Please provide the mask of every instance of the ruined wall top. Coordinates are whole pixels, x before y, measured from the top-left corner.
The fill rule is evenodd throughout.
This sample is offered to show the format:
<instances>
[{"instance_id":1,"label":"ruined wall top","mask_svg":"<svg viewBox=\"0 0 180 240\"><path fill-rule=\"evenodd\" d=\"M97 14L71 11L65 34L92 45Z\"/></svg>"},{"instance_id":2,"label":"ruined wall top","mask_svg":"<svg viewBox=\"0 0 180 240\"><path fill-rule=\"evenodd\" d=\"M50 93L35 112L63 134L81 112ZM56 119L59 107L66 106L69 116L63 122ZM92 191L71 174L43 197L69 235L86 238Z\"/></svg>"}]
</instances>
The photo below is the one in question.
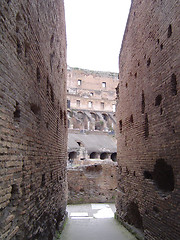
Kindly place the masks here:
<instances>
[{"instance_id":1,"label":"ruined wall top","mask_svg":"<svg viewBox=\"0 0 180 240\"><path fill-rule=\"evenodd\" d=\"M68 66L67 71L68 69L68 72L74 71L72 72L79 74L98 76L101 77L103 77L118 78L118 73L113 72L99 71L92 70L79 68L71 67Z\"/></svg>"}]
</instances>

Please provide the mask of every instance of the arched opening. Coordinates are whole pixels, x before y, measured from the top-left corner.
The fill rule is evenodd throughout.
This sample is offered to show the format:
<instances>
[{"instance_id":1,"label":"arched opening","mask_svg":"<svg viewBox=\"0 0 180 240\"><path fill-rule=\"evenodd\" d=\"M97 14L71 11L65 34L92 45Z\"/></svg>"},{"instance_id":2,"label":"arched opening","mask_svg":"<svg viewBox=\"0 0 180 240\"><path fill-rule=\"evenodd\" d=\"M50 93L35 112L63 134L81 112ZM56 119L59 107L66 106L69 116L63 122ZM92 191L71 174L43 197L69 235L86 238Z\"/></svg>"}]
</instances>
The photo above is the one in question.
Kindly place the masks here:
<instances>
[{"instance_id":1,"label":"arched opening","mask_svg":"<svg viewBox=\"0 0 180 240\"><path fill-rule=\"evenodd\" d=\"M115 152L111 154L111 157L112 161L116 162L117 160L117 153Z\"/></svg>"},{"instance_id":2,"label":"arched opening","mask_svg":"<svg viewBox=\"0 0 180 240\"><path fill-rule=\"evenodd\" d=\"M108 158L108 153L105 152L100 154L100 159L102 159L103 160Z\"/></svg>"},{"instance_id":3,"label":"arched opening","mask_svg":"<svg viewBox=\"0 0 180 240\"><path fill-rule=\"evenodd\" d=\"M92 118L96 121L99 119L98 115L92 112L90 113Z\"/></svg>"},{"instance_id":4,"label":"arched opening","mask_svg":"<svg viewBox=\"0 0 180 240\"><path fill-rule=\"evenodd\" d=\"M97 159L98 157L98 153L94 152L93 151L90 155L90 159Z\"/></svg>"},{"instance_id":5,"label":"arched opening","mask_svg":"<svg viewBox=\"0 0 180 240\"><path fill-rule=\"evenodd\" d=\"M103 129L104 125L103 121L97 121L95 124L95 130L97 130L101 131Z\"/></svg>"},{"instance_id":6,"label":"arched opening","mask_svg":"<svg viewBox=\"0 0 180 240\"><path fill-rule=\"evenodd\" d=\"M84 119L84 113L82 112L77 112L77 117L80 119Z\"/></svg>"},{"instance_id":7,"label":"arched opening","mask_svg":"<svg viewBox=\"0 0 180 240\"><path fill-rule=\"evenodd\" d=\"M67 110L67 115L68 117L72 117L72 112L69 110Z\"/></svg>"},{"instance_id":8,"label":"arched opening","mask_svg":"<svg viewBox=\"0 0 180 240\"><path fill-rule=\"evenodd\" d=\"M73 160L77 158L77 152L73 151L74 152L70 152L69 155L68 159L71 160Z\"/></svg>"},{"instance_id":9,"label":"arched opening","mask_svg":"<svg viewBox=\"0 0 180 240\"><path fill-rule=\"evenodd\" d=\"M108 115L104 113L102 115L104 120L107 121L108 121Z\"/></svg>"}]
</instances>

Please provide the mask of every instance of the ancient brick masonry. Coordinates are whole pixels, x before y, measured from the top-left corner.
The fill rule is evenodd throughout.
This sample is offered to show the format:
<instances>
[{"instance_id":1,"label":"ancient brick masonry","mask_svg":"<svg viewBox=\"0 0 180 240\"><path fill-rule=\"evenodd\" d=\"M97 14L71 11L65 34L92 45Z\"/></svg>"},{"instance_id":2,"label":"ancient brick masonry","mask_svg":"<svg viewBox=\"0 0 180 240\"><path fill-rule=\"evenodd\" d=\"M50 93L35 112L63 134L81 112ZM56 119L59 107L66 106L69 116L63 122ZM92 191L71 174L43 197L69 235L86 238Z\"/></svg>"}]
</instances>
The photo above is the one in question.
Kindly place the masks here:
<instances>
[{"instance_id":1,"label":"ancient brick masonry","mask_svg":"<svg viewBox=\"0 0 180 240\"><path fill-rule=\"evenodd\" d=\"M180 151L180 111L180 88L179 84L180 72L179 73L180 60L179 55L180 43L179 32L180 34L179 15L180 6L178 0L156 0L152 1L138 0L133 0L120 55L120 67L119 96L117 109L118 163L119 167L118 186L118 197L116 202L117 212L117 217L127 226L132 225L141 230L146 239L171 240L179 239L180 233L179 208L178 204L180 201L180 177L179 173L180 167L179 163Z\"/></svg>"},{"instance_id":2,"label":"ancient brick masonry","mask_svg":"<svg viewBox=\"0 0 180 240\"><path fill-rule=\"evenodd\" d=\"M0 64L0 134L1 132L0 148L0 239L52 239L55 230L64 219L67 195L66 185L67 133L66 104L66 45L64 11L64 5L63 0L40 0L36 1L22 0L17 1L13 0L0 0L0 47L1 51Z\"/></svg>"},{"instance_id":3,"label":"ancient brick masonry","mask_svg":"<svg viewBox=\"0 0 180 240\"><path fill-rule=\"evenodd\" d=\"M73 167L75 168L69 168L67 173L69 194L68 195L68 202L72 204L85 203L110 202L114 202L115 196L116 194L115 190L117 186L117 163L110 160L104 160L98 161L94 164L86 159L84 165Z\"/></svg>"}]
</instances>

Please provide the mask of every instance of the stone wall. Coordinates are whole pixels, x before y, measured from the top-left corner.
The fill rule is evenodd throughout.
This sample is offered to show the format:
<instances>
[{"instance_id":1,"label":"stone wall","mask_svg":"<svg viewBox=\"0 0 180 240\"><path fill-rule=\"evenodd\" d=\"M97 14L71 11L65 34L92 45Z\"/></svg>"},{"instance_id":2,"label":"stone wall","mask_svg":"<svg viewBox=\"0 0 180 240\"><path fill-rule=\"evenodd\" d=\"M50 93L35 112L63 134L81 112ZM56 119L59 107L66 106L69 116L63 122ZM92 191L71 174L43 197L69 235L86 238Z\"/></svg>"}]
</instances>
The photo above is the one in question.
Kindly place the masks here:
<instances>
[{"instance_id":1,"label":"stone wall","mask_svg":"<svg viewBox=\"0 0 180 240\"><path fill-rule=\"evenodd\" d=\"M0 3L0 77L0 130L1 134L0 147L0 217L1 221L0 228L0 239L52 239L55 230L61 222L65 214L66 200L67 193L66 188L67 130L66 107L66 45L64 11L64 5L63 0L58 1L54 0L40 0L36 1L22 0L17 1L13 0L1 0Z\"/></svg>"},{"instance_id":2,"label":"stone wall","mask_svg":"<svg viewBox=\"0 0 180 240\"><path fill-rule=\"evenodd\" d=\"M180 73L179 69L180 63L179 53L180 45L180 37L179 39L180 26L178 21L180 8L179 1L175 0L154 1L134 0L131 9L126 29L120 56L120 67L119 96L117 109L118 163L119 167L118 180L117 216L123 223L127 223L134 226L142 231L146 239L159 239L170 240L179 239L180 234L178 201L180 201L179 195L180 179L179 171L180 143L180 97L179 93L180 89L179 83Z\"/></svg>"},{"instance_id":3,"label":"stone wall","mask_svg":"<svg viewBox=\"0 0 180 240\"><path fill-rule=\"evenodd\" d=\"M68 127L70 131L70 129L77 130L90 131L110 132L114 132L116 127L115 114L114 112L96 111L86 110L82 110L68 109L67 113L68 121Z\"/></svg>"},{"instance_id":4,"label":"stone wall","mask_svg":"<svg viewBox=\"0 0 180 240\"><path fill-rule=\"evenodd\" d=\"M99 131L114 131L115 127L116 92L116 88L118 84L118 73L103 72L93 71L84 69L74 68L68 68L67 87L67 96L68 118L68 127L71 129L89 130L92 131L96 130Z\"/></svg>"},{"instance_id":5,"label":"stone wall","mask_svg":"<svg viewBox=\"0 0 180 240\"><path fill-rule=\"evenodd\" d=\"M99 133L94 132L82 133L77 133L70 131L68 133L68 163L72 165L81 164L82 164L88 159L95 160L100 159L104 160L107 159L111 159L116 162L117 148L117 143L116 138L112 135L103 132Z\"/></svg>"},{"instance_id":6,"label":"stone wall","mask_svg":"<svg viewBox=\"0 0 180 240\"><path fill-rule=\"evenodd\" d=\"M83 166L79 166L71 168L68 168L68 193L69 191L68 197L68 201L70 204L85 203L110 202L114 202L116 193L117 181L117 163L113 162L110 160L104 160L99 161L94 161L94 163L91 161L85 161Z\"/></svg>"},{"instance_id":7,"label":"stone wall","mask_svg":"<svg viewBox=\"0 0 180 240\"><path fill-rule=\"evenodd\" d=\"M67 78L67 99L69 100L69 104L68 108L73 109L84 110L97 111L101 111L106 113L115 111L115 107L116 101L115 102L116 94L115 88L116 88L118 84L118 73L102 72L92 71L83 69L73 68L69 68Z\"/></svg>"}]
</instances>

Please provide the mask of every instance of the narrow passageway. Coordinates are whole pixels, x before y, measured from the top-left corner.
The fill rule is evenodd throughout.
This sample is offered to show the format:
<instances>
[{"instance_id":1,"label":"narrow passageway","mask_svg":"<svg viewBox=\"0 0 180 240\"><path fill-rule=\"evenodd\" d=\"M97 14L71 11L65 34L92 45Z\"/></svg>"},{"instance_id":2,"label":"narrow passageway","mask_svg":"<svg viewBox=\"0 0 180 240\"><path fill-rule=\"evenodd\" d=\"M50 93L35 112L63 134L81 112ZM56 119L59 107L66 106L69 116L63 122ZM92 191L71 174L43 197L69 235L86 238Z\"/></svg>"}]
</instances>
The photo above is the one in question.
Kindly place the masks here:
<instances>
[{"instance_id":1,"label":"narrow passageway","mask_svg":"<svg viewBox=\"0 0 180 240\"><path fill-rule=\"evenodd\" d=\"M118 222L114 219L115 205L111 203L107 204L97 203L99 204L88 204L72 205L68 205L67 209L68 213L68 218L63 231L59 239L62 240L102 240L135 240L136 238L130 233Z\"/></svg>"}]
</instances>

